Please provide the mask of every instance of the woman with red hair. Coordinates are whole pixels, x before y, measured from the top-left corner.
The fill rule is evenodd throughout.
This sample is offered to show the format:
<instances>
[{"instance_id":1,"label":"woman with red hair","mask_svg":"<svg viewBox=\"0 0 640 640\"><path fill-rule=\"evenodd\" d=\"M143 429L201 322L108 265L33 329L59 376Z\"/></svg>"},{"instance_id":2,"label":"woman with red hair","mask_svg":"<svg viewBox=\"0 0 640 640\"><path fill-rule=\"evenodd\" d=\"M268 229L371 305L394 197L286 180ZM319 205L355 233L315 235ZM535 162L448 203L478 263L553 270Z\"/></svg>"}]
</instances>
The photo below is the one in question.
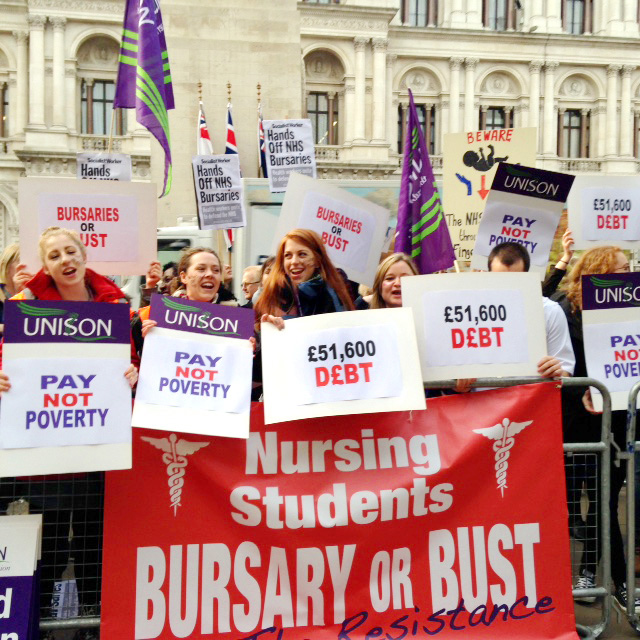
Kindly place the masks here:
<instances>
[{"instance_id":1,"label":"woman with red hair","mask_svg":"<svg viewBox=\"0 0 640 640\"><path fill-rule=\"evenodd\" d=\"M285 235L278 248L272 270L255 307L257 320L264 322L271 322L280 328L284 327L283 318L314 315L354 309L353 303L344 280L327 255L324 245L319 235L313 231L305 229L295 229Z\"/></svg>"}]
</instances>

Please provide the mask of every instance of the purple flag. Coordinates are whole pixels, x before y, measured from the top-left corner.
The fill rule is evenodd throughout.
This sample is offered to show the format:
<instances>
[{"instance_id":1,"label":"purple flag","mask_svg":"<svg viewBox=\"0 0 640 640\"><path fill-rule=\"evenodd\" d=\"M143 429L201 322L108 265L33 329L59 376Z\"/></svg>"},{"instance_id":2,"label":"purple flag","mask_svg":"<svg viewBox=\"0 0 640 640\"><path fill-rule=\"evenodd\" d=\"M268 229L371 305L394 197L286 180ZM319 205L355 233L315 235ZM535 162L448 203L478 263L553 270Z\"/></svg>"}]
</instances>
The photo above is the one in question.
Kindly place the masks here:
<instances>
[{"instance_id":1,"label":"purple flag","mask_svg":"<svg viewBox=\"0 0 640 640\"><path fill-rule=\"evenodd\" d=\"M455 256L428 153L411 91L409 90L410 103L407 136L399 200L395 245L395 251L406 253L413 258L421 274L427 274L450 268L454 264Z\"/></svg>"},{"instance_id":2,"label":"purple flag","mask_svg":"<svg viewBox=\"0 0 640 640\"><path fill-rule=\"evenodd\" d=\"M167 48L160 9L159 0L127 0L119 62L118 77L114 102L114 108L135 108L137 121L151 132L165 151L165 173L162 197L170 192L172 178L172 171L168 115L167 111L174 108L174 101Z\"/></svg>"}]
</instances>

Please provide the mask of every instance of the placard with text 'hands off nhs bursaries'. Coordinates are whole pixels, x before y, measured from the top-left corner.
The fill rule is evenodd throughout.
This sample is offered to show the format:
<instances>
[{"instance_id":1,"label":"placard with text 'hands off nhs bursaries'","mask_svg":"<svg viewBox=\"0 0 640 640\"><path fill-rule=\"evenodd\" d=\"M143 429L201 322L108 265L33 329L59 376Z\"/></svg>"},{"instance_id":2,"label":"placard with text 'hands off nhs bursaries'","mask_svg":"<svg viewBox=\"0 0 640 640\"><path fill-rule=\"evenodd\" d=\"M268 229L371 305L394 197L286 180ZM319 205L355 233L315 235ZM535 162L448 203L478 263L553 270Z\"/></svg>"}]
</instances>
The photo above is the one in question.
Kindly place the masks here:
<instances>
[{"instance_id":1,"label":"placard with text 'hands off nhs bursaries'","mask_svg":"<svg viewBox=\"0 0 640 640\"><path fill-rule=\"evenodd\" d=\"M267 322L262 324L262 350L265 420L267 424L314 417L422 409L426 408L412 316L407 309L378 309L319 315L287 320L284 329L280 331Z\"/></svg>"},{"instance_id":2,"label":"placard with text 'hands off nhs bursaries'","mask_svg":"<svg viewBox=\"0 0 640 640\"><path fill-rule=\"evenodd\" d=\"M127 305L89 302L23 301L6 302L3 354L3 370L9 377L11 389L3 394L0 409L0 476L43 474L129 468L131 463L131 390L124 374L130 363L131 353L129 311Z\"/></svg>"},{"instance_id":3,"label":"placard with text 'hands off nhs bursaries'","mask_svg":"<svg viewBox=\"0 0 640 640\"><path fill-rule=\"evenodd\" d=\"M248 438L252 374L253 350L248 338L253 336L254 314L251 310L158 295L153 295L150 318L158 324L146 335L132 422L137 427L241 438Z\"/></svg>"},{"instance_id":4,"label":"placard with text 'hands off nhs bursaries'","mask_svg":"<svg viewBox=\"0 0 640 640\"><path fill-rule=\"evenodd\" d=\"M640 380L640 273L616 273L612 274L589 275L582 277L582 316L586 365L589 376L603 383L610 392L613 410L627 410L630 389ZM592 398L596 410L602 410L602 395L592 387Z\"/></svg>"},{"instance_id":5,"label":"placard with text 'hands off nhs bursaries'","mask_svg":"<svg viewBox=\"0 0 640 640\"><path fill-rule=\"evenodd\" d=\"M27 515L17 516L0 516L0 638L8 640L36 640L40 637L39 630L39 595L41 547L42 543L42 515Z\"/></svg>"},{"instance_id":6,"label":"placard with text 'hands off nhs bursaries'","mask_svg":"<svg viewBox=\"0 0 640 640\"><path fill-rule=\"evenodd\" d=\"M478 377L537 376L537 363L546 353L544 314L539 277L533 273L456 273L406 277L402 281L403 305L413 309L424 381Z\"/></svg>"}]
</instances>

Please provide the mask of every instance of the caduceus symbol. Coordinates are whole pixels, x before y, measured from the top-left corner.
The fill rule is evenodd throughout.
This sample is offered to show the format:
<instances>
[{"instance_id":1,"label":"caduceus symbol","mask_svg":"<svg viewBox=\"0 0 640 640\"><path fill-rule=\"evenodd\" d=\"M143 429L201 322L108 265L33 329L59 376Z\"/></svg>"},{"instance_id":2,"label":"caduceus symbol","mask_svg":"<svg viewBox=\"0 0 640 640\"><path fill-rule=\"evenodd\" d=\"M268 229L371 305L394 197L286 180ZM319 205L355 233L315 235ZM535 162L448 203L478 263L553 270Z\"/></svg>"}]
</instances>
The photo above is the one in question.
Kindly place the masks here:
<instances>
[{"instance_id":1,"label":"caduceus symbol","mask_svg":"<svg viewBox=\"0 0 640 640\"><path fill-rule=\"evenodd\" d=\"M473 430L474 432L482 435L494 441L493 448L495 452L495 465L497 484L498 488L504 497L504 491L507 487L506 483L508 463L507 461L510 455L510 450L513 446L515 441L514 436L521 432L525 428L530 425L534 421L520 422L512 422L506 417L502 422L487 428Z\"/></svg>"},{"instance_id":2,"label":"caduceus symbol","mask_svg":"<svg viewBox=\"0 0 640 640\"><path fill-rule=\"evenodd\" d=\"M174 518L177 514L177 509L181 504L181 495L184 482L185 468L188 462L186 456L194 453L200 449L209 445L209 442L192 442L182 439L178 440L177 435L173 433L167 438L151 438L142 436L141 439L150 443L151 445L164 452L162 457L163 461L167 466L168 481L171 504L174 510Z\"/></svg>"}]
</instances>

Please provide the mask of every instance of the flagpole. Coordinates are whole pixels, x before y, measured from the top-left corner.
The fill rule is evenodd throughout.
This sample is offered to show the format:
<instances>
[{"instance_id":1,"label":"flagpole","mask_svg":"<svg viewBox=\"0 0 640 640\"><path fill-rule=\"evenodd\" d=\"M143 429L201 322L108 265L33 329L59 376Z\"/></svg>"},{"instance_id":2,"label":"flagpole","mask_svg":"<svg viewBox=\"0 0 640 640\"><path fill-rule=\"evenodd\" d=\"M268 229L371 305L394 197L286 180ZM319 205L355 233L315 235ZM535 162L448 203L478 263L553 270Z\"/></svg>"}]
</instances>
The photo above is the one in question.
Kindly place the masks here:
<instances>
[{"instance_id":1,"label":"flagpole","mask_svg":"<svg viewBox=\"0 0 640 640\"><path fill-rule=\"evenodd\" d=\"M261 151L260 144L261 144L259 132L260 132L260 127L261 105L261 85L259 82L257 85L257 100L258 122L258 159L257 176L260 177L261 169Z\"/></svg>"}]
</instances>

